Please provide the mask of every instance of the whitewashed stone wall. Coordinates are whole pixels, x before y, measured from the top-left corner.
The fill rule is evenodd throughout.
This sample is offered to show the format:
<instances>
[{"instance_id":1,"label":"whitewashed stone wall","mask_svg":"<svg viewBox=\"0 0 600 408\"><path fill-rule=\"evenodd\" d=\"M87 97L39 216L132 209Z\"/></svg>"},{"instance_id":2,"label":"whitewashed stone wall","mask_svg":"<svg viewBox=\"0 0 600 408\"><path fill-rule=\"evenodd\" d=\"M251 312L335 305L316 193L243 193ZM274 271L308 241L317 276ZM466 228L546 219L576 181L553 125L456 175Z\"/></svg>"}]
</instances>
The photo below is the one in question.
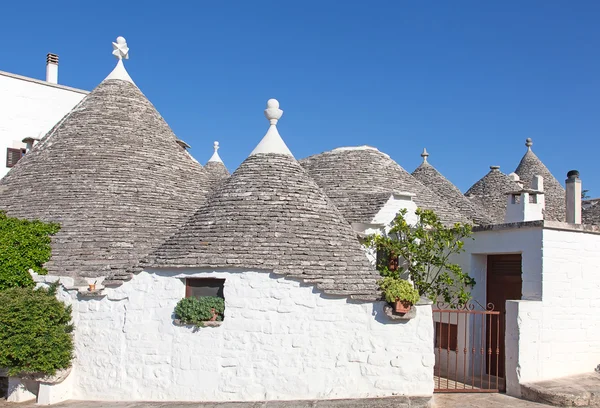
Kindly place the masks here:
<instances>
[{"instance_id":1,"label":"whitewashed stone wall","mask_svg":"<svg viewBox=\"0 0 600 408\"><path fill-rule=\"evenodd\" d=\"M321 296L313 287L262 272L231 272L189 273L158 271L141 273L103 298L74 300L76 352L72 398L96 400L183 400L198 401L342 398L400 395L429 396L433 390L433 331L431 306L418 306L417 318L404 323L390 322L382 312L383 303L361 303ZM224 323L219 327L190 328L173 325L173 309L185 292L184 277L226 278L224 290L226 306Z\"/></svg>"},{"instance_id":2,"label":"whitewashed stone wall","mask_svg":"<svg viewBox=\"0 0 600 408\"><path fill-rule=\"evenodd\" d=\"M2 114L0 122L0 178L4 176L10 169L6 167L6 148L23 148L26 146L21 141L26 137L40 138L48 131L81 100L86 96L87 92L58 85L49 84L43 81L0 72L0 110Z\"/></svg>"},{"instance_id":3,"label":"whitewashed stone wall","mask_svg":"<svg viewBox=\"0 0 600 408\"><path fill-rule=\"evenodd\" d=\"M523 291L522 300L506 302L506 370L507 392L512 395L520 396L520 384L593 371L600 362L600 273L600 235L570 230L567 223L561 227L528 227L478 232L474 234L475 240L464 245L467 251L459 257L458 262L476 278L477 285L473 293L476 300L485 305L486 299L486 258L487 254L522 253Z\"/></svg>"},{"instance_id":4,"label":"whitewashed stone wall","mask_svg":"<svg viewBox=\"0 0 600 408\"><path fill-rule=\"evenodd\" d=\"M600 362L600 235L580 232L543 229L543 296L542 325L540 357L542 375L544 379L593 371Z\"/></svg>"}]
</instances>

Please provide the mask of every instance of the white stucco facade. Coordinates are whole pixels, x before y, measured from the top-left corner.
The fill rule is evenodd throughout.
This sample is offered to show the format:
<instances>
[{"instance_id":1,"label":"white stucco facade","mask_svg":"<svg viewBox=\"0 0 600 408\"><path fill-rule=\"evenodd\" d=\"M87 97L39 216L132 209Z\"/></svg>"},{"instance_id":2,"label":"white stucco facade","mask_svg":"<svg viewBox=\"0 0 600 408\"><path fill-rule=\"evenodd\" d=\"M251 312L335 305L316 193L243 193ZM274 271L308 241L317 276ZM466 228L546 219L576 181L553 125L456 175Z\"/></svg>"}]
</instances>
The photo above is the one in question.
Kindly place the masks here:
<instances>
[{"instance_id":1,"label":"white stucco facade","mask_svg":"<svg viewBox=\"0 0 600 408\"><path fill-rule=\"evenodd\" d=\"M40 138L48 131L66 114L87 95L87 91L67 87L0 71L0 112L2 112L2 120L0 120L0 171L0 178L4 176L10 169L6 167L6 160L7 148L23 148L27 145L21 142L25 137Z\"/></svg>"},{"instance_id":2,"label":"white stucco facade","mask_svg":"<svg viewBox=\"0 0 600 408\"><path fill-rule=\"evenodd\" d=\"M417 317L406 322L391 321L382 311L384 302L366 303L322 295L311 286L262 272L172 270L143 272L117 289L105 289L106 297L87 298L70 291L67 297L73 305L76 353L67 394L63 385L42 385L39 394L47 398L40 403L57 402L52 393L53 387L62 399L115 400L177 400L200 401L327 399L400 395L429 396L433 393L433 325L430 305L417 306ZM225 316L221 326L200 328L173 325L173 308L185 294L185 277L224 278Z\"/></svg>"},{"instance_id":3,"label":"white stucco facade","mask_svg":"<svg viewBox=\"0 0 600 408\"><path fill-rule=\"evenodd\" d=\"M541 222L536 225L492 229L474 233L475 240L467 242L465 246L466 252L459 257L457 262L478 281L472 295L482 306L486 304L487 255L517 253L522 255L522 299L507 301L505 321L506 377L507 393L519 396L521 384L578 374L592 371L600 361L600 315L596 309L600 304L600 235L569 224L553 222Z\"/></svg>"}]
</instances>

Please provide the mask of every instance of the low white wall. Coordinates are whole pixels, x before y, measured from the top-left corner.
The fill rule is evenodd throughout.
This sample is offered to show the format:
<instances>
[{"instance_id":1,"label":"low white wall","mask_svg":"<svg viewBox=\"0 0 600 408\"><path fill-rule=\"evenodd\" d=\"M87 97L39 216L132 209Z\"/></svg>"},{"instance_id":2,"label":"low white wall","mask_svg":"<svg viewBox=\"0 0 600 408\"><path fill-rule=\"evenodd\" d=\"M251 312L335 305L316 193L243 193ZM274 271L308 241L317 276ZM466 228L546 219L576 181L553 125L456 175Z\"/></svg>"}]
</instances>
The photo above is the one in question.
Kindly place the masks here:
<instances>
[{"instance_id":1,"label":"low white wall","mask_svg":"<svg viewBox=\"0 0 600 408\"><path fill-rule=\"evenodd\" d=\"M80 298L74 302L76 352L74 388L71 398L94 400L186 400L195 401L346 398L396 395L429 396L433 390L433 330L431 306L418 306L417 317L405 323L391 322L382 312L383 303L357 303L338 298L324 298L312 287L262 272L189 272L157 271L152 273L142 272L116 290L108 290L108 296L100 299ZM224 323L219 327L197 329L173 326L173 309L185 292L183 277L226 278L224 290L226 306Z\"/></svg>"},{"instance_id":2,"label":"low white wall","mask_svg":"<svg viewBox=\"0 0 600 408\"><path fill-rule=\"evenodd\" d=\"M543 238L543 314L541 354L541 364L542 380L592 371L600 362L600 235L580 232L544 229Z\"/></svg>"}]
</instances>

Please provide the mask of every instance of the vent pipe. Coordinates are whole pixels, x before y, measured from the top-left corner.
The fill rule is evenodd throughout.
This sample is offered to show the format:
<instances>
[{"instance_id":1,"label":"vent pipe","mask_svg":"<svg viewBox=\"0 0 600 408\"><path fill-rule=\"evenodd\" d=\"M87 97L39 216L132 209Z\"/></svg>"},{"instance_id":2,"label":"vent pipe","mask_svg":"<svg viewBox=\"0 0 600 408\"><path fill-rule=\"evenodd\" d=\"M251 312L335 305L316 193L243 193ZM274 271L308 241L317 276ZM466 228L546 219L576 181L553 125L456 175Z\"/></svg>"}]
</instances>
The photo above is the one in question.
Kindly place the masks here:
<instances>
[{"instance_id":1,"label":"vent pipe","mask_svg":"<svg viewBox=\"0 0 600 408\"><path fill-rule=\"evenodd\" d=\"M581 224L582 220L582 183L579 177L579 172L576 170L572 170L567 173L567 178L565 182L566 186L566 223Z\"/></svg>"},{"instance_id":2,"label":"vent pipe","mask_svg":"<svg viewBox=\"0 0 600 408\"><path fill-rule=\"evenodd\" d=\"M59 58L57 54L48 53L46 61L46 81L54 84L58 84L58 66Z\"/></svg>"}]
</instances>

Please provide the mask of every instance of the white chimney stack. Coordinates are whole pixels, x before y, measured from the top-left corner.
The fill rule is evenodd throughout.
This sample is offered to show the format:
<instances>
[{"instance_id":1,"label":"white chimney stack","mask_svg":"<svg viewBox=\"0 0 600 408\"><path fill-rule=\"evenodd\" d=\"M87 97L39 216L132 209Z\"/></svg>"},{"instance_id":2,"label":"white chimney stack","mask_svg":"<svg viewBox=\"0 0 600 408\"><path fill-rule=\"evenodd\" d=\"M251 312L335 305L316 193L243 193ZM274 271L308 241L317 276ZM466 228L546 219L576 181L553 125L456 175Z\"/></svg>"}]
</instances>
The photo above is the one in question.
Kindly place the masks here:
<instances>
[{"instance_id":1,"label":"white chimney stack","mask_svg":"<svg viewBox=\"0 0 600 408\"><path fill-rule=\"evenodd\" d=\"M46 69L46 82L57 84L58 82L58 62L59 60L58 55L50 53L47 54Z\"/></svg>"},{"instance_id":2,"label":"white chimney stack","mask_svg":"<svg viewBox=\"0 0 600 408\"><path fill-rule=\"evenodd\" d=\"M579 172L576 170L572 170L567 173L567 178L565 182L566 186L566 222L568 223L581 224L582 216L582 183L579 177Z\"/></svg>"}]
</instances>

